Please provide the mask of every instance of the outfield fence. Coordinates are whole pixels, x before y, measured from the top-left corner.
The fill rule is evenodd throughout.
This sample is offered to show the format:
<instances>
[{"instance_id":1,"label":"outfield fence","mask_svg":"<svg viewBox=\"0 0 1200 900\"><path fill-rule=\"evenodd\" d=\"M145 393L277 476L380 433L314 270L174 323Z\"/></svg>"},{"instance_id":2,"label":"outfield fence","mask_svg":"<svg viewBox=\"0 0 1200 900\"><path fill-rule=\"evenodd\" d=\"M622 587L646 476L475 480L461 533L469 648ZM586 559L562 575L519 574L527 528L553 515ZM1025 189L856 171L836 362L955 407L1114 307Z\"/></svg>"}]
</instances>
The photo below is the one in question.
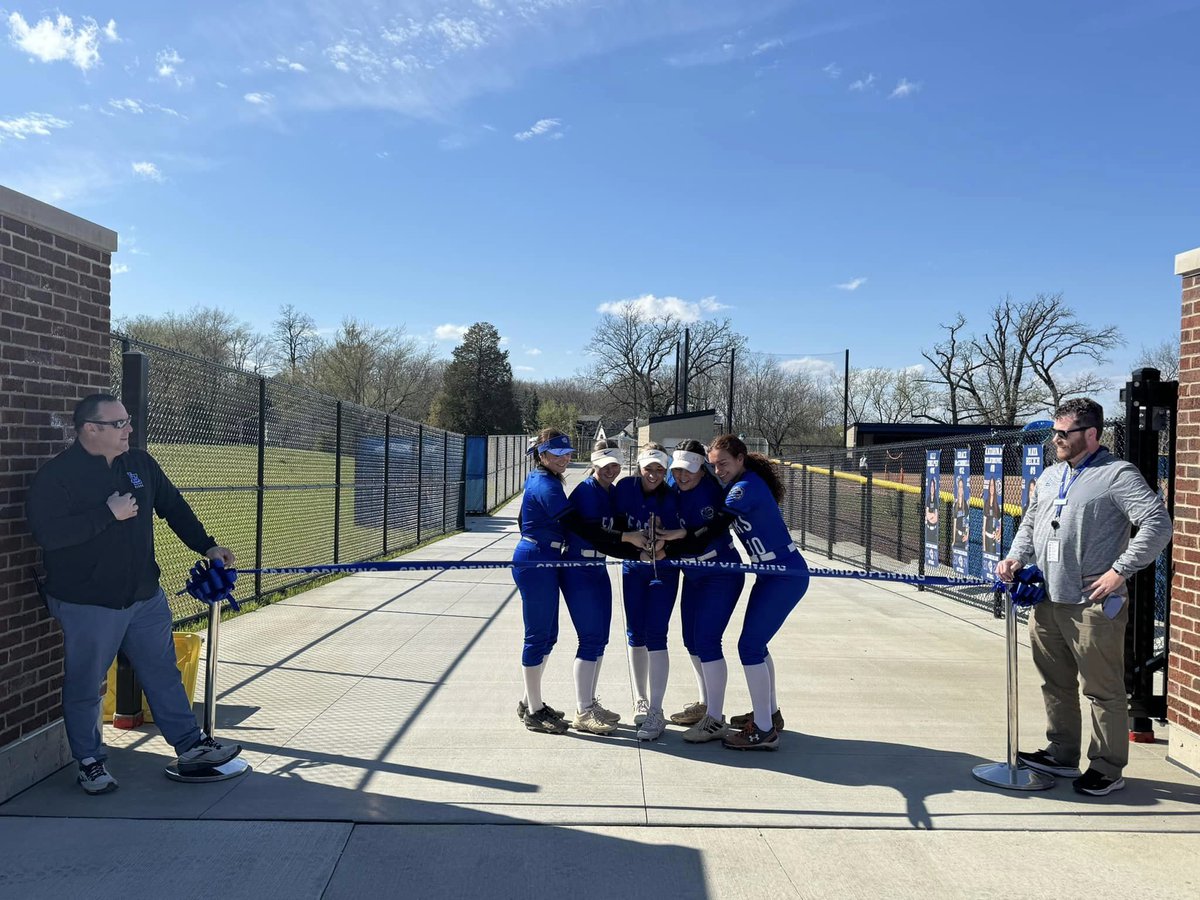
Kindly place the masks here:
<instances>
[{"instance_id":1,"label":"outfield fence","mask_svg":"<svg viewBox=\"0 0 1200 900\"><path fill-rule=\"evenodd\" d=\"M112 387L135 418L134 445L146 446L187 499L213 538L235 552L242 568L284 567L365 561L391 555L464 527L465 436L343 401L276 378L260 376L115 334L112 349ZM156 547L162 582L169 595L182 587L197 555L180 542L162 520L156 520ZM238 583L238 600L256 600L311 579L294 575L255 575ZM496 455L506 468L488 469L489 496L497 503L523 487L506 455ZM170 597L174 619L178 625L206 615L206 607L186 595ZM486 437L505 447L525 444L524 435Z\"/></svg>"}]
</instances>

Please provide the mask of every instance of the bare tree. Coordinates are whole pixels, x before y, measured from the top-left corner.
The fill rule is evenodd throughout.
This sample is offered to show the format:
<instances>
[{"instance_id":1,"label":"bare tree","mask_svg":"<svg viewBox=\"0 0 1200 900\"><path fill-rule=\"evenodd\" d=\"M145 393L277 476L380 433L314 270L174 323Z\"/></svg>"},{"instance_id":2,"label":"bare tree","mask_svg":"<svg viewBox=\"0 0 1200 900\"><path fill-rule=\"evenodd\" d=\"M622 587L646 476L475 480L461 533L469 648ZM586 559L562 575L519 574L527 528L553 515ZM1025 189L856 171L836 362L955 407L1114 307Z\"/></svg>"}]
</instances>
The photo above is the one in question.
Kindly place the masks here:
<instances>
[{"instance_id":1,"label":"bare tree","mask_svg":"<svg viewBox=\"0 0 1200 900\"><path fill-rule=\"evenodd\" d=\"M320 346L320 339L316 331L315 322L311 316L298 310L290 303L280 307L279 315L273 323L269 339L272 350L278 359L279 368L285 372L295 374Z\"/></svg>"},{"instance_id":2,"label":"bare tree","mask_svg":"<svg viewBox=\"0 0 1200 900\"><path fill-rule=\"evenodd\" d=\"M839 427L833 429L840 437L840 396L833 395L819 375L800 369L786 369L770 356L750 354L740 370L736 385L735 421L739 423L738 430L766 438L773 453L781 453L786 445L807 444L828 444L831 440L831 427L836 419Z\"/></svg>"},{"instance_id":3,"label":"bare tree","mask_svg":"<svg viewBox=\"0 0 1200 900\"><path fill-rule=\"evenodd\" d=\"M658 415L666 412L674 395L674 355L680 327L679 319L670 315L660 318L651 318L630 303L617 313L606 313L596 328L586 350L592 359L591 375L614 400L634 415Z\"/></svg>"},{"instance_id":4,"label":"bare tree","mask_svg":"<svg viewBox=\"0 0 1200 900\"><path fill-rule=\"evenodd\" d=\"M1134 370L1142 368L1154 368L1158 370L1163 381L1178 381L1180 362L1180 340L1177 336L1163 341L1150 348L1143 346L1133 365Z\"/></svg>"},{"instance_id":5,"label":"bare tree","mask_svg":"<svg viewBox=\"0 0 1200 900\"><path fill-rule=\"evenodd\" d=\"M937 404L934 388L925 377L922 365L894 370L885 368L852 369L850 373L848 401L851 421L910 422L928 419L933 415ZM839 383L835 388L840 392L843 388Z\"/></svg>"},{"instance_id":6,"label":"bare tree","mask_svg":"<svg viewBox=\"0 0 1200 900\"><path fill-rule=\"evenodd\" d=\"M322 345L308 358L306 380L315 388L363 406L420 419L425 417L429 408L415 402L417 398L432 394L431 382L438 368L432 347L423 346L414 338L407 335L403 327L379 328L347 317L333 340Z\"/></svg>"},{"instance_id":7,"label":"bare tree","mask_svg":"<svg viewBox=\"0 0 1200 900\"><path fill-rule=\"evenodd\" d=\"M990 312L988 328L967 340L959 336L967 321L960 313L952 324L942 326L947 332L947 339L921 354L933 365L936 374L929 381L941 387L945 417L951 425L972 421L1012 427L1023 418L1055 407L1071 396L1093 393L1107 388L1107 380L1098 375L1094 366L1107 361L1107 352L1124 343L1116 326L1095 327L1081 322L1059 294L1040 294L1022 303L1005 296Z\"/></svg>"}]
</instances>

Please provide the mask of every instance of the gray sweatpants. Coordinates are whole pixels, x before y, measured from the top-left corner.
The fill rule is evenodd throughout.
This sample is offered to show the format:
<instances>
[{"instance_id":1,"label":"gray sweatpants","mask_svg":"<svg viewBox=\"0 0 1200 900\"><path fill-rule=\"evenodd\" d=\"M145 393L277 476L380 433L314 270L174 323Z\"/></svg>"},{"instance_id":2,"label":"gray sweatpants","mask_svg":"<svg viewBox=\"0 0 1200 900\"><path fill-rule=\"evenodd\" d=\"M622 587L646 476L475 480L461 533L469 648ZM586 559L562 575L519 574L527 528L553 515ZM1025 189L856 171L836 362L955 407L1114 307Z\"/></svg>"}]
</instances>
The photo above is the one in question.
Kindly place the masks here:
<instances>
[{"instance_id":1,"label":"gray sweatpants","mask_svg":"<svg viewBox=\"0 0 1200 900\"><path fill-rule=\"evenodd\" d=\"M177 666L170 610L162 589L156 596L123 609L69 603L47 596L50 613L58 620L64 635L64 675L62 691L63 715L71 752L76 760L108 758L98 723L102 702L98 687L119 651L123 651L136 672L160 732L179 754L193 747L200 738L200 731Z\"/></svg>"}]
</instances>

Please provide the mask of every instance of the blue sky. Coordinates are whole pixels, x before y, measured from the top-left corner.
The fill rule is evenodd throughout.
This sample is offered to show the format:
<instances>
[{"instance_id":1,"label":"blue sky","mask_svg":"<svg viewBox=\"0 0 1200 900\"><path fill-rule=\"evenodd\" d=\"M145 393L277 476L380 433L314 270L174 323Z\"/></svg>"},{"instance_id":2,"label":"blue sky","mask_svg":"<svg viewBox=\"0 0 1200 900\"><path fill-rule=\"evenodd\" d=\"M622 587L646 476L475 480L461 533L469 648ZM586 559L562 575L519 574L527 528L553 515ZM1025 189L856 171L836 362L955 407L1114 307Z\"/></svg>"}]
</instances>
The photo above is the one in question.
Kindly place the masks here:
<instances>
[{"instance_id":1,"label":"blue sky","mask_svg":"<svg viewBox=\"0 0 1200 900\"><path fill-rule=\"evenodd\" d=\"M291 302L331 331L346 314L433 340L448 354L458 327L488 319L506 336L516 374L536 379L573 373L603 306L649 295L685 315L728 315L756 351L798 355L851 351L854 366L913 365L959 310L977 324L997 297L1061 291L1086 321L1119 324L1129 343L1110 369L1124 374L1139 348L1178 333L1179 296L1173 254L1200 246L1200 121L1193 111L1200 86L1200 0L1013 2L774 0L538 0L209 2L202 4L67 3L57 7L0 1L0 182L112 228L122 237L112 295L117 317L215 303L265 330L281 304Z\"/></svg>"}]
</instances>

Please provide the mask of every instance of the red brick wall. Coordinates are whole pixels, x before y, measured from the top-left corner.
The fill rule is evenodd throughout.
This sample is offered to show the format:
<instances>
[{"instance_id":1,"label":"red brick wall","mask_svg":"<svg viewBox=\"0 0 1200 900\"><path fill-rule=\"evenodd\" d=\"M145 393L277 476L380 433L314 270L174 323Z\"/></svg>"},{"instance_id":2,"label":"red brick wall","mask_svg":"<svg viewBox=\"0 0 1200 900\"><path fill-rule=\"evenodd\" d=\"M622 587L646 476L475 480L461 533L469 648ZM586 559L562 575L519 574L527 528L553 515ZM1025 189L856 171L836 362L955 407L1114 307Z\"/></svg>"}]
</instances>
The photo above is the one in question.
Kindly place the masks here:
<instances>
[{"instance_id":1,"label":"red brick wall","mask_svg":"<svg viewBox=\"0 0 1200 900\"><path fill-rule=\"evenodd\" d=\"M0 749L61 716L62 636L39 599L29 570L40 560L37 548L26 528L24 505L28 483L40 464L65 446L73 436L69 417L76 401L86 394L108 389L110 378L110 253L3 213L0 217ZM41 205L21 204L23 210Z\"/></svg>"},{"instance_id":2,"label":"red brick wall","mask_svg":"<svg viewBox=\"0 0 1200 900\"><path fill-rule=\"evenodd\" d=\"M1173 553L1174 573L1170 631L1171 669L1168 687L1168 716L1173 732L1172 744L1176 744L1174 729L1183 729L1200 738L1200 269L1186 269L1180 273L1183 281L1181 332L1174 548Z\"/></svg>"}]
</instances>

